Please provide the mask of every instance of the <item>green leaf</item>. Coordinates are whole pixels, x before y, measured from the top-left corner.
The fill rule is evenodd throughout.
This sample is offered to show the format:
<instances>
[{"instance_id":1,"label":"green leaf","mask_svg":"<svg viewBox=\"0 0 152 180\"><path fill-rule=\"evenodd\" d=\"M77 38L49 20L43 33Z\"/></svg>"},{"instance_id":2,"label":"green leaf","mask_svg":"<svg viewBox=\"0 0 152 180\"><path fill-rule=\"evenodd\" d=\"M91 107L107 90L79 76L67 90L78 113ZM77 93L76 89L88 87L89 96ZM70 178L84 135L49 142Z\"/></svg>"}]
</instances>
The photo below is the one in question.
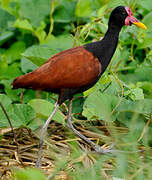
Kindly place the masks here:
<instances>
[{"instance_id":1,"label":"green leaf","mask_svg":"<svg viewBox=\"0 0 152 180\"><path fill-rule=\"evenodd\" d=\"M0 94L0 102L3 104L4 108L8 108L8 107L12 102L10 98L4 94ZM1 106L0 108L1 110Z\"/></svg>"},{"instance_id":2,"label":"green leaf","mask_svg":"<svg viewBox=\"0 0 152 180\"><path fill-rule=\"evenodd\" d=\"M57 4L55 8L55 10L53 14L53 18L55 22L68 23L71 21L73 21L75 17L74 13L75 13L76 2L77 2L76 0L72 1L66 0L61 0L60 3Z\"/></svg>"},{"instance_id":3,"label":"green leaf","mask_svg":"<svg viewBox=\"0 0 152 180\"><path fill-rule=\"evenodd\" d=\"M43 43L47 35L44 29L45 29L46 25L42 20L40 27L39 25L38 29L37 27L36 30L33 31L34 34L38 39L41 45L42 41Z\"/></svg>"},{"instance_id":4,"label":"green leaf","mask_svg":"<svg viewBox=\"0 0 152 180\"><path fill-rule=\"evenodd\" d=\"M4 79L0 81L0 85L3 85L4 86L4 90L8 97L11 98L12 101L17 102L21 102L21 94L22 90L21 88L19 89L12 89L12 88L11 84L13 80L4 80ZM36 98L37 92L31 89L27 89L29 90L24 90L23 97L23 103L25 103L29 102L29 100ZM42 94L42 98L43 97L45 98L46 96L44 91Z\"/></svg>"},{"instance_id":5,"label":"green leaf","mask_svg":"<svg viewBox=\"0 0 152 180\"><path fill-rule=\"evenodd\" d=\"M120 94L121 89L119 84L118 83L113 77L114 76L112 76L105 72L101 77L97 83L91 88L84 92L82 93L86 96L87 96L93 92L97 91L101 91L100 92L107 90L106 91L107 94L116 95Z\"/></svg>"},{"instance_id":6,"label":"green leaf","mask_svg":"<svg viewBox=\"0 0 152 180\"><path fill-rule=\"evenodd\" d=\"M142 21L147 27L147 31L151 31L150 30L152 27L151 19L152 15L152 12L149 12L144 18ZM144 4L146 4L145 2ZM150 7L151 7L151 6L150 5Z\"/></svg>"},{"instance_id":7,"label":"green leaf","mask_svg":"<svg viewBox=\"0 0 152 180\"><path fill-rule=\"evenodd\" d=\"M46 62L50 57L57 53L61 51L69 48L72 47L73 42L73 38L69 35L65 34L67 35L57 36L59 37L49 36L47 39L43 44L44 45L36 45L32 46L29 48L23 53L22 54L25 58L29 59L33 63L38 66L40 66Z\"/></svg>"},{"instance_id":8,"label":"green leaf","mask_svg":"<svg viewBox=\"0 0 152 180\"><path fill-rule=\"evenodd\" d=\"M70 34L63 34L65 35L55 36L57 37L51 36L49 36L43 44L47 44L50 48L56 50L61 51L71 48L73 44L74 39L73 38Z\"/></svg>"},{"instance_id":9,"label":"green leaf","mask_svg":"<svg viewBox=\"0 0 152 180\"><path fill-rule=\"evenodd\" d=\"M0 8L0 33L5 32L7 29L8 31L9 25L9 23L14 21L15 19L15 17L14 16L10 14L6 11Z\"/></svg>"},{"instance_id":10,"label":"green leaf","mask_svg":"<svg viewBox=\"0 0 152 180\"><path fill-rule=\"evenodd\" d=\"M33 27L32 26L29 22L29 21L25 19L26 20L17 19L14 24L14 27L19 28L26 30L33 31Z\"/></svg>"},{"instance_id":11,"label":"green leaf","mask_svg":"<svg viewBox=\"0 0 152 180\"><path fill-rule=\"evenodd\" d=\"M14 63L8 66L7 62L5 61L1 61L0 66L1 71L0 72L0 79L12 79L18 76L22 75L22 74L19 68L19 63Z\"/></svg>"},{"instance_id":12,"label":"green leaf","mask_svg":"<svg viewBox=\"0 0 152 180\"><path fill-rule=\"evenodd\" d=\"M1 0L1 6L6 10L9 12L11 11L10 5L10 1L12 0Z\"/></svg>"},{"instance_id":13,"label":"green leaf","mask_svg":"<svg viewBox=\"0 0 152 180\"><path fill-rule=\"evenodd\" d=\"M152 49L146 54L146 58L150 60L152 63Z\"/></svg>"},{"instance_id":14,"label":"green leaf","mask_svg":"<svg viewBox=\"0 0 152 180\"><path fill-rule=\"evenodd\" d=\"M128 6L128 1L126 0L116 0L112 1L108 0L109 1L102 1L108 5L108 8L112 8L113 9L115 7L119 6L123 4L123 6ZM108 3L107 4L107 2L108 2Z\"/></svg>"},{"instance_id":15,"label":"green leaf","mask_svg":"<svg viewBox=\"0 0 152 180\"><path fill-rule=\"evenodd\" d=\"M143 89L142 91L142 89L137 87L138 88L133 89L132 92L135 98L132 100L139 100L144 99Z\"/></svg>"},{"instance_id":16,"label":"green leaf","mask_svg":"<svg viewBox=\"0 0 152 180\"><path fill-rule=\"evenodd\" d=\"M35 45L29 48L23 53L22 52L22 56L23 56L28 59L34 64L38 66L40 66L46 62L46 60L47 60L53 55L57 53L58 51L51 49L45 46L41 46Z\"/></svg>"},{"instance_id":17,"label":"green leaf","mask_svg":"<svg viewBox=\"0 0 152 180\"><path fill-rule=\"evenodd\" d=\"M0 101L4 107L7 113L9 112L7 112L9 107L9 105L10 107L12 102L11 99L9 97L4 94L0 94ZM4 126L9 127L9 124L5 114L4 113L1 107L0 105L0 127L6 127Z\"/></svg>"},{"instance_id":18,"label":"green leaf","mask_svg":"<svg viewBox=\"0 0 152 180\"><path fill-rule=\"evenodd\" d=\"M138 81L137 86L143 89L145 96L145 97L150 98L152 98L152 83L150 82L145 82L147 81L143 82L139 82Z\"/></svg>"},{"instance_id":19,"label":"green leaf","mask_svg":"<svg viewBox=\"0 0 152 180\"><path fill-rule=\"evenodd\" d=\"M6 31L1 33L0 34L0 46L12 37L13 37L14 33L10 31Z\"/></svg>"},{"instance_id":20,"label":"green leaf","mask_svg":"<svg viewBox=\"0 0 152 180\"><path fill-rule=\"evenodd\" d=\"M98 13L98 17L101 17L105 15L105 11L107 10L107 4L102 6L98 9L97 15Z\"/></svg>"},{"instance_id":21,"label":"green leaf","mask_svg":"<svg viewBox=\"0 0 152 180\"><path fill-rule=\"evenodd\" d=\"M79 0L76 7L76 15L79 17L90 17L92 13L92 6L91 1L87 0Z\"/></svg>"},{"instance_id":22,"label":"green leaf","mask_svg":"<svg viewBox=\"0 0 152 180\"><path fill-rule=\"evenodd\" d=\"M143 89L142 89L138 87L134 88L133 88L127 91L125 91L124 95L126 95L130 97L131 99L135 101L135 100L139 100L144 99L144 96Z\"/></svg>"},{"instance_id":23,"label":"green leaf","mask_svg":"<svg viewBox=\"0 0 152 180\"><path fill-rule=\"evenodd\" d=\"M143 99L145 100L131 101L126 100L122 101L121 105L118 107L117 111L122 112L134 112L142 114L148 114L152 113L152 99Z\"/></svg>"},{"instance_id":24,"label":"green leaf","mask_svg":"<svg viewBox=\"0 0 152 180\"><path fill-rule=\"evenodd\" d=\"M138 44L138 49L143 49L152 47L152 42L151 44L152 40L152 33L150 33L146 34L146 35L141 43Z\"/></svg>"},{"instance_id":25,"label":"green leaf","mask_svg":"<svg viewBox=\"0 0 152 180\"><path fill-rule=\"evenodd\" d=\"M36 27L40 26L41 22L42 21L43 21L45 17L49 15L50 9L50 2L52 1L48 0L26 0L22 1L24 0L20 0L18 1L20 6L19 13L22 18L26 18L27 19L31 21L29 22L33 25L32 26Z\"/></svg>"},{"instance_id":26,"label":"green leaf","mask_svg":"<svg viewBox=\"0 0 152 180\"><path fill-rule=\"evenodd\" d=\"M21 66L22 72L27 73L32 71L36 69L37 68L39 67L37 66L36 65L32 63L33 62L24 57L22 57L21 60Z\"/></svg>"},{"instance_id":27,"label":"green leaf","mask_svg":"<svg viewBox=\"0 0 152 180\"><path fill-rule=\"evenodd\" d=\"M12 104L7 107L9 108L6 108L6 111L12 123L13 127L28 126L28 125L35 117L35 113L33 109L28 105L24 104L13 104L12 106ZM8 127L9 125L8 121L5 115L4 116L4 112L0 111L0 126L3 127Z\"/></svg>"},{"instance_id":28,"label":"green leaf","mask_svg":"<svg viewBox=\"0 0 152 180\"><path fill-rule=\"evenodd\" d=\"M31 108L32 107L26 104L14 104L8 108L8 114L10 114L10 117L12 121L14 127L25 126L26 126L34 119L36 114L35 113L33 109Z\"/></svg>"},{"instance_id":29,"label":"green leaf","mask_svg":"<svg viewBox=\"0 0 152 180\"><path fill-rule=\"evenodd\" d=\"M105 93L103 94L99 91L95 91L97 92L94 92L87 97L83 107L83 112L82 114L89 119L101 119L107 121L116 119L120 112L134 112L142 114L148 114L152 113L152 100L150 99L146 99L142 100L134 101L127 100L123 98L120 104L115 111L115 112L111 117L111 113L116 106L120 98L116 97L118 96L110 95Z\"/></svg>"},{"instance_id":30,"label":"green leaf","mask_svg":"<svg viewBox=\"0 0 152 180\"><path fill-rule=\"evenodd\" d=\"M139 0L137 2L137 4L139 4L141 8L144 8L148 10L152 10L151 1L152 0L145 0L147 1Z\"/></svg>"},{"instance_id":31,"label":"green leaf","mask_svg":"<svg viewBox=\"0 0 152 180\"><path fill-rule=\"evenodd\" d=\"M12 98L10 99L16 102L20 102L20 96L21 90L16 89L18 90L12 90L11 84L12 82L12 80L6 80L4 79L0 81L0 84L4 86L5 93L6 93L9 98Z\"/></svg>"},{"instance_id":32,"label":"green leaf","mask_svg":"<svg viewBox=\"0 0 152 180\"><path fill-rule=\"evenodd\" d=\"M12 62L21 58L21 53L25 51L25 43L22 41L18 41L16 42L10 46L11 47L7 50L5 52L3 55L6 56L7 61L8 63L12 63Z\"/></svg>"},{"instance_id":33,"label":"green leaf","mask_svg":"<svg viewBox=\"0 0 152 180\"><path fill-rule=\"evenodd\" d=\"M35 111L38 115L38 116L48 118L52 112L54 108L54 105L51 103L45 100L41 99L34 99L28 102L28 104L32 106ZM64 123L64 119L65 117L62 112L58 110L53 118L53 120L57 121L58 122L63 124Z\"/></svg>"},{"instance_id":34,"label":"green leaf","mask_svg":"<svg viewBox=\"0 0 152 180\"><path fill-rule=\"evenodd\" d=\"M34 179L39 180L44 180L47 178L45 176L40 170L32 168L26 168L28 169L20 170L16 170L15 173L15 179L18 180L36 180Z\"/></svg>"},{"instance_id":35,"label":"green leaf","mask_svg":"<svg viewBox=\"0 0 152 180\"><path fill-rule=\"evenodd\" d=\"M135 72L126 74L127 75L119 75L120 78L121 76L121 80L123 80L125 82L130 82L134 83L146 81L152 82L152 72L151 74L152 70L152 67L150 66L139 66L136 70Z\"/></svg>"},{"instance_id":36,"label":"green leaf","mask_svg":"<svg viewBox=\"0 0 152 180\"><path fill-rule=\"evenodd\" d=\"M83 112L82 114L89 119L101 119L106 121L115 120L117 115L117 113L114 113L112 116L110 115L112 111L115 107L117 103L119 100L120 99L115 96L106 94L103 94L99 91L95 91L97 92L94 92L87 97L83 107Z\"/></svg>"}]
</instances>

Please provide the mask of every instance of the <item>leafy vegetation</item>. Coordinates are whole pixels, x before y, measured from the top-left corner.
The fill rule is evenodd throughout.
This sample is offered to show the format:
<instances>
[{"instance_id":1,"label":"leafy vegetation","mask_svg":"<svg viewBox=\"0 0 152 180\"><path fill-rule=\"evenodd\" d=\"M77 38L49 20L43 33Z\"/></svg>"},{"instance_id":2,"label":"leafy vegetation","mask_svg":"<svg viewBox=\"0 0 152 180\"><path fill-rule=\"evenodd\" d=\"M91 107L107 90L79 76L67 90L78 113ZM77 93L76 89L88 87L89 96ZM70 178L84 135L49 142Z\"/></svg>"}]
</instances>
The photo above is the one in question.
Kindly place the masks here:
<instances>
[{"instance_id":1,"label":"leafy vegetation","mask_svg":"<svg viewBox=\"0 0 152 180\"><path fill-rule=\"evenodd\" d=\"M152 175L151 167L152 163L151 154L152 136L151 138L152 127L151 123L152 117L152 25L152 11L151 0L129 0L117 0L113 1L105 0L17 0L0 0L0 100L11 121L13 128L18 128L16 132L23 128L28 128L34 135L50 114L57 98L55 94L30 90L24 90L23 97L20 97L22 90L11 90L11 83L15 77L29 72L35 69L41 65L50 57L56 53L69 48L101 39L104 35L107 29L108 18L111 10L118 5L123 5L131 7L136 17L142 21L148 28L145 31L134 26L123 28L120 34L119 44L111 63L108 68L99 81L95 86L82 94L79 94L80 98L76 96L73 102L73 120L78 129L101 145L107 143L106 145L116 142L115 148L130 152L128 153L121 152L115 156L111 155L103 155L89 154L81 150L81 148L90 148L77 140L74 136L65 126L65 122L68 102L62 106L55 116L50 127L51 133L50 137L51 141L48 138L48 145L50 148L46 151L54 165L52 170L49 171L47 166L45 173L52 179L58 178L59 179L66 178L86 180L87 179L95 180L102 179L135 179L139 180L146 179L151 179ZM33 169L16 170L12 178L17 179L45 179L45 175L37 170ZM3 110L0 107L0 127L2 132L10 127L10 125ZM5 139L8 135L8 130L7 133L1 133L0 144L6 143ZM4 161L9 161L5 156L4 152L0 150L0 155ZM25 158L25 157L17 160L21 168ZM25 145L25 138L21 136L18 141L23 141L22 145ZM4 175L6 170L3 164L0 167L4 171L0 175ZM15 160L17 156L8 155ZM140 149L145 152L136 152ZM61 139L65 144L61 145ZM52 138L54 133L56 137ZM51 130L52 125L54 129Z\"/></svg>"}]
</instances>

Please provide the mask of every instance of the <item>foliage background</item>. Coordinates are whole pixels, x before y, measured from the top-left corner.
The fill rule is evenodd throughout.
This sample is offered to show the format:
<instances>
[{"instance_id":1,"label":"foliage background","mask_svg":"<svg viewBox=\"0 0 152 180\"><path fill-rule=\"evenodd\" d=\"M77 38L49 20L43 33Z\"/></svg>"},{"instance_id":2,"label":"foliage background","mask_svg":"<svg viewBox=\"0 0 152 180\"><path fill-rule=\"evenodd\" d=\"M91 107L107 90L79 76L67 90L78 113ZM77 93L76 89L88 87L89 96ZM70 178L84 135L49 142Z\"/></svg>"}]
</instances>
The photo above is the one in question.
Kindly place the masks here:
<instances>
[{"instance_id":1,"label":"foliage background","mask_svg":"<svg viewBox=\"0 0 152 180\"><path fill-rule=\"evenodd\" d=\"M152 119L152 38L152 11L151 0L116 0L114 1L104 0L6 0L0 0L0 100L5 108L14 128L26 127L32 130L33 134L42 125L52 111L57 95L51 93L39 92L31 90L24 90L23 103L20 98L21 90L11 90L11 83L15 77L29 72L35 69L41 65L50 57L56 53L69 48L102 39L107 29L108 18L110 13L113 8L119 5L123 5L131 7L135 16L147 26L147 30L138 29L136 26L124 27L121 32L118 46L110 65L99 81L94 87L80 95L82 98L76 98L73 103L74 122L78 125L84 124L83 128L95 132L100 138L100 144L116 142L116 148L122 150L135 151L140 148L145 150L144 154L138 153L129 154L123 153L113 157L112 155L100 156L90 156L94 159L92 165L87 166L81 160L75 161L84 155L76 143L68 143L73 150L70 157L73 162L75 172L66 168L69 161L63 163L60 158L54 160L56 164L56 173L63 169L73 179L99 179L116 179L120 178L125 179L151 179L152 175L151 168L152 163L151 159L152 131L150 123ZM54 120L64 127L65 123L67 102L55 115ZM16 180L25 175L31 179L33 174L43 180L45 176L39 176L37 171L26 170L16 173ZM3 129L10 126L2 110L0 108L0 128ZM104 126L106 130L99 129L99 125ZM73 137L73 134L69 132L67 138ZM1 135L1 140L3 139L3 135Z\"/></svg>"}]
</instances>

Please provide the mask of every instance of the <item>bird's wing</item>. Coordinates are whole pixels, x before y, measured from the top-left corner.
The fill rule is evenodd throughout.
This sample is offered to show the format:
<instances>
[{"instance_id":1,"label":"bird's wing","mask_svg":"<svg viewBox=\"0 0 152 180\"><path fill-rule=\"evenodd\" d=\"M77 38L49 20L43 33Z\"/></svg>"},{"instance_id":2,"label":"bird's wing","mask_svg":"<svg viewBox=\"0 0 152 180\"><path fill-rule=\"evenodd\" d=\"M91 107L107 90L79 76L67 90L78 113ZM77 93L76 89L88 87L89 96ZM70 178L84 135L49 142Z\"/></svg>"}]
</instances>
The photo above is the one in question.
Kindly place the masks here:
<instances>
[{"instance_id":1,"label":"bird's wing","mask_svg":"<svg viewBox=\"0 0 152 180\"><path fill-rule=\"evenodd\" d=\"M63 51L53 56L43 65L34 71L28 74L22 76L17 79L16 80L16 84L18 80L18 86L20 83L20 87L21 87L46 90L47 89L51 89L72 88L76 88L86 86L92 82L98 77L101 72L101 65L99 61L92 53L88 51L83 47L75 47L77 48L72 48L65 51ZM14 82L14 88L15 86L15 80Z\"/></svg>"}]
</instances>

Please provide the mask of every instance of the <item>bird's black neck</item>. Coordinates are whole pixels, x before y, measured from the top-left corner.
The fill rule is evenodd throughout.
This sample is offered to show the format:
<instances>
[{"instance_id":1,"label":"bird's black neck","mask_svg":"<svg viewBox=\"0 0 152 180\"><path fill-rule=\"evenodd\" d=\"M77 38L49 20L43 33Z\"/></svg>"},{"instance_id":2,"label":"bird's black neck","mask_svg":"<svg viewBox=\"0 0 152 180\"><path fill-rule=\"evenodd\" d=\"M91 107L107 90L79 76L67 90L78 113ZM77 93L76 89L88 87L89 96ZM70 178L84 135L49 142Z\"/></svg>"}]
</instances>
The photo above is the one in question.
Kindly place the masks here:
<instances>
[{"instance_id":1,"label":"bird's black neck","mask_svg":"<svg viewBox=\"0 0 152 180\"><path fill-rule=\"evenodd\" d=\"M118 40L120 29L121 31L121 27L116 26L112 24L109 24L108 29L104 37L104 38L100 41L105 40L108 42L112 41L113 42L117 39Z\"/></svg>"},{"instance_id":2,"label":"bird's black neck","mask_svg":"<svg viewBox=\"0 0 152 180\"><path fill-rule=\"evenodd\" d=\"M118 27L111 24L110 23L107 31L103 39L99 41L92 43L88 44L84 46L87 50L91 52L98 58L101 63L102 67L102 72L104 72L110 62L111 59L116 49L118 41L119 35L119 33L121 29L121 27Z\"/></svg>"}]
</instances>

